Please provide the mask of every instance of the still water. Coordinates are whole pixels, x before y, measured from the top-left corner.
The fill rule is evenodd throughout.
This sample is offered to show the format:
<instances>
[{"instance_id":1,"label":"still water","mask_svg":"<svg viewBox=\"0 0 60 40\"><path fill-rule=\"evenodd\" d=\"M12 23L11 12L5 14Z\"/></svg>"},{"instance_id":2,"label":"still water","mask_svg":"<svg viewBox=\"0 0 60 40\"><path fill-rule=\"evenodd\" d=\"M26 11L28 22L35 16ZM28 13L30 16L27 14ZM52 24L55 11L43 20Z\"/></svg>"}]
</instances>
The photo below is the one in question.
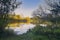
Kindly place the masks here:
<instances>
[{"instance_id":1,"label":"still water","mask_svg":"<svg viewBox=\"0 0 60 40\"><path fill-rule=\"evenodd\" d=\"M36 26L32 24L21 24L18 26L13 27L11 26L10 25L9 30L13 30L14 32L14 34L18 35L26 33L28 33L26 32L30 30L28 29L32 29Z\"/></svg>"}]
</instances>

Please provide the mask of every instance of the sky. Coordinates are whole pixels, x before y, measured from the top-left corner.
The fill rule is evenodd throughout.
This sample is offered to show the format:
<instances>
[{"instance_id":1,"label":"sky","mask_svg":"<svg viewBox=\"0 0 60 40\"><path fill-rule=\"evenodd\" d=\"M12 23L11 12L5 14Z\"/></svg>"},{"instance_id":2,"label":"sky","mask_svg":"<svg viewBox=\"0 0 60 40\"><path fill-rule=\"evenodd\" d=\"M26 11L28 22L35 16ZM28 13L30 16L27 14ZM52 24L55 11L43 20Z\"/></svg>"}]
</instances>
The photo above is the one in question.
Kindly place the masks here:
<instances>
[{"instance_id":1,"label":"sky","mask_svg":"<svg viewBox=\"0 0 60 40\"><path fill-rule=\"evenodd\" d=\"M18 7L15 11L16 14L19 14L25 17L30 16L28 17L33 17L31 16L33 11L37 8L42 1L43 0L19 0L17 1L22 1L22 3L19 8Z\"/></svg>"}]
</instances>

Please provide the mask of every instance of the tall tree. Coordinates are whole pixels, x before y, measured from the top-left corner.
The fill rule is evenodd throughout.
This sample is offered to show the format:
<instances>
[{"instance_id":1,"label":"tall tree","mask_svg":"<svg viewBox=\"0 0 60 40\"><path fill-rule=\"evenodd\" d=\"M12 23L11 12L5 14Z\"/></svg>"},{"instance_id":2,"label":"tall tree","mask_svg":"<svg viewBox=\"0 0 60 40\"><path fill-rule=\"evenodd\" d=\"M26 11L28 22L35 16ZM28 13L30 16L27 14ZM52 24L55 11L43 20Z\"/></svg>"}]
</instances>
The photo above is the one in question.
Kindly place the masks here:
<instances>
[{"instance_id":1,"label":"tall tree","mask_svg":"<svg viewBox=\"0 0 60 40\"><path fill-rule=\"evenodd\" d=\"M0 33L2 34L4 32L4 28L5 28L8 22L8 17L9 13L14 11L21 3L21 2L16 1L18 0L0 0Z\"/></svg>"},{"instance_id":2,"label":"tall tree","mask_svg":"<svg viewBox=\"0 0 60 40\"><path fill-rule=\"evenodd\" d=\"M48 15L45 10L46 9L42 9L45 8L40 5L38 9L35 11L33 11L33 16L36 17L39 22L42 23L46 20L48 20L47 15Z\"/></svg>"},{"instance_id":3,"label":"tall tree","mask_svg":"<svg viewBox=\"0 0 60 40\"><path fill-rule=\"evenodd\" d=\"M50 13L51 12L52 13L52 17L51 21L57 26L57 22L58 24L60 21L59 22L60 18L60 0L46 0L47 5L51 7Z\"/></svg>"},{"instance_id":4,"label":"tall tree","mask_svg":"<svg viewBox=\"0 0 60 40\"><path fill-rule=\"evenodd\" d=\"M60 21L60 0L45 0L46 6L49 8L43 9L46 7L39 5L41 6L37 9L39 10L34 11L33 15L40 17L39 18L40 20L40 18L44 20L46 20L52 22L56 27L58 22L59 23L60 23L59 19ZM48 11L46 11L47 9ZM49 13L47 12L49 11ZM43 4L42 3L42 5L43 5ZM44 12L44 10L45 10L45 11Z\"/></svg>"}]
</instances>

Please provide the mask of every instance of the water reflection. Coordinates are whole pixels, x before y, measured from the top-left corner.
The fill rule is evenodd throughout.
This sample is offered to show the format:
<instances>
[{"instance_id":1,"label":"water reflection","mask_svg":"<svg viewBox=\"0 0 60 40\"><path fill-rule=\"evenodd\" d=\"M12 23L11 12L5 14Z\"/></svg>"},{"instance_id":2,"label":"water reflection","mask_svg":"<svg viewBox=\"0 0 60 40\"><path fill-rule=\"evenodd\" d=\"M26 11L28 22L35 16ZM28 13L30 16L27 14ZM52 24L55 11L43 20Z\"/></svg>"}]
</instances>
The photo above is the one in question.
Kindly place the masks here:
<instances>
[{"instance_id":1,"label":"water reflection","mask_svg":"<svg viewBox=\"0 0 60 40\"><path fill-rule=\"evenodd\" d=\"M21 24L20 27L15 28L14 30L15 34L19 35L20 34L27 33L27 30L28 32L30 28L31 29L35 27L35 25L31 24Z\"/></svg>"},{"instance_id":2,"label":"water reflection","mask_svg":"<svg viewBox=\"0 0 60 40\"><path fill-rule=\"evenodd\" d=\"M9 22L6 28L4 29L13 30L15 34L19 35L20 34L26 33L29 29L31 29L35 27L35 25L31 24L31 18L27 17L23 17L23 18L19 15L15 15L13 16L14 15L10 16L9 15L10 19L8 22Z\"/></svg>"},{"instance_id":3,"label":"water reflection","mask_svg":"<svg viewBox=\"0 0 60 40\"><path fill-rule=\"evenodd\" d=\"M18 34L28 33L26 32L30 30L28 29L31 29L35 27L35 25L31 24L20 24L16 23L14 24L10 24L10 26L11 27L6 27L7 30L9 28L9 30L13 30L14 32L14 34L20 35ZM20 26L17 26L18 25ZM15 27L12 27L13 26Z\"/></svg>"}]
</instances>

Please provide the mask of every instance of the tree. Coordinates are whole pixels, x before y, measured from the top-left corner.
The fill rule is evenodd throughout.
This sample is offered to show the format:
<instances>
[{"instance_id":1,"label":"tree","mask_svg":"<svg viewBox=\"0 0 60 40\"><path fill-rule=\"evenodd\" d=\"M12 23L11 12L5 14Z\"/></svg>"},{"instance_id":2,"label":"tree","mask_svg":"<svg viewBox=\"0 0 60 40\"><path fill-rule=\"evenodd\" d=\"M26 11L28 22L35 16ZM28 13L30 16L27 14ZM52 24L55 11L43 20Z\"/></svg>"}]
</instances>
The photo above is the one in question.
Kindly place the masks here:
<instances>
[{"instance_id":1,"label":"tree","mask_svg":"<svg viewBox=\"0 0 60 40\"><path fill-rule=\"evenodd\" d=\"M53 34L54 38L56 38L56 39L59 38L60 35L60 32L58 32L60 28L60 0L45 0L45 2L48 7L47 8L49 9L45 9L45 11L44 10L42 10L43 8L41 7L41 8L38 8L37 12L36 11L35 12L36 13L35 16L37 16L38 15L39 19L46 20L48 22L51 22L53 24L46 27L48 30L47 31L49 30L49 32L46 32L46 34L48 34L48 37L49 39L52 40L50 39L52 37L52 34ZM49 11L49 13L46 13L46 10L48 10ZM51 30L51 33L50 33L50 30ZM43 7L45 7L44 5ZM40 10L42 10L41 12ZM41 15L41 13L43 14ZM44 15L43 17L42 15ZM57 36L59 34L59 36ZM41 6L41 5L40 6ZM49 7L49 8L48 8ZM42 9L41 8L42 8ZM39 12L40 11L40 12ZM46 15L45 15L46 14ZM41 20L40 20L41 21ZM59 26L58 25L59 25ZM40 27L40 26L39 27ZM44 28L45 29L45 28ZM48 29L49 28L49 29ZM59 29L58 28L59 28ZM40 30L40 29L39 30ZM50 29L50 30L49 29ZM58 30L58 31L57 30ZM38 32L39 32L39 31ZM44 34L45 34L45 33Z\"/></svg>"},{"instance_id":2,"label":"tree","mask_svg":"<svg viewBox=\"0 0 60 40\"><path fill-rule=\"evenodd\" d=\"M60 21L60 0L45 0L46 6L46 7L40 5L38 9L35 11L34 11L33 15L40 17L38 18L44 20L45 20L49 22L53 22L51 23L55 25L53 26L58 26L56 25L60 23L59 19ZM50 13L47 12L48 10L49 12ZM45 8L45 9L44 10L44 8ZM41 20L40 19L40 21L41 21Z\"/></svg>"},{"instance_id":3,"label":"tree","mask_svg":"<svg viewBox=\"0 0 60 40\"><path fill-rule=\"evenodd\" d=\"M8 22L9 15L8 17L9 13L10 13L14 11L14 10L22 3L17 1L17 0L0 0L0 33L1 35L4 31L6 26L7 26Z\"/></svg>"},{"instance_id":4,"label":"tree","mask_svg":"<svg viewBox=\"0 0 60 40\"><path fill-rule=\"evenodd\" d=\"M59 19L60 21L60 0L45 0L48 6L51 7L50 13L51 12L52 13L52 17L50 21L53 22L57 27L57 23L60 23Z\"/></svg>"},{"instance_id":5,"label":"tree","mask_svg":"<svg viewBox=\"0 0 60 40\"><path fill-rule=\"evenodd\" d=\"M38 24L43 24L43 23L48 21L48 17L49 13L46 12L46 9L43 9L45 8L40 5L38 9L35 11L33 11L33 18L36 17L38 22L40 23Z\"/></svg>"}]
</instances>

